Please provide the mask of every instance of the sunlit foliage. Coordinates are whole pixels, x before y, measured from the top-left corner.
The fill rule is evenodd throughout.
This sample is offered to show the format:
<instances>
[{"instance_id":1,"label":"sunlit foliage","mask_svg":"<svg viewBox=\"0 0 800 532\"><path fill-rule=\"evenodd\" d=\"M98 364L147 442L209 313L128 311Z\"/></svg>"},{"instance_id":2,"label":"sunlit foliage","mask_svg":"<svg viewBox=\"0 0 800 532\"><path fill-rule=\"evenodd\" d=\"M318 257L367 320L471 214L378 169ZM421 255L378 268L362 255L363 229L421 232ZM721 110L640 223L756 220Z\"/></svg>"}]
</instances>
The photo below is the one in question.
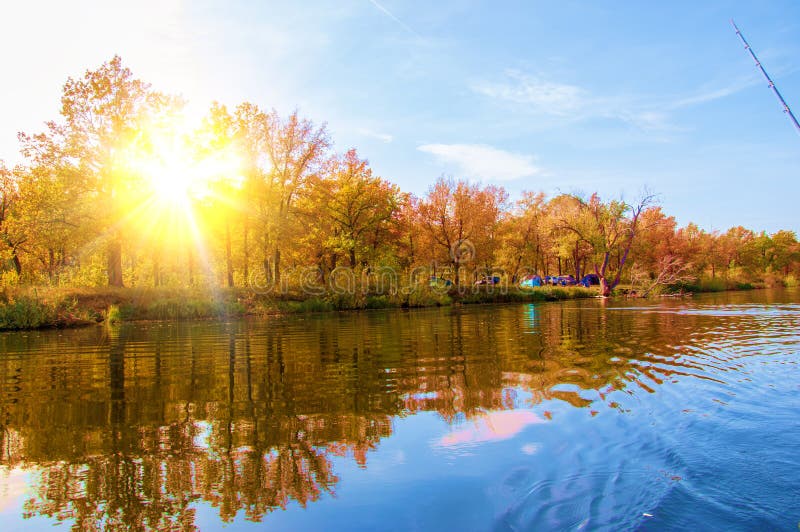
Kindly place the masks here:
<instances>
[{"instance_id":1,"label":"sunlit foliage","mask_svg":"<svg viewBox=\"0 0 800 532\"><path fill-rule=\"evenodd\" d=\"M800 275L800 246L793 231L759 234L739 226L724 232L707 232L692 224L681 228L647 196L631 204L618 199L564 194L547 199L543 193L525 192L514 202L503 188L440 176L421 198L405 193L383 176L376 175L365 157L354 149L336 153L327 128L293 112L286 117L245 101L232 109L215 102L202 119L190 120L181 99L155 91L115 58L64 84L60 117L46 123L43 133L19 135L25 163L13 169L0 162L0 287L15 284L63 286L270 286L296 282L291 272L311 267L320 283L341 265L366 275L386 267L401 273L427 268L430 275L447 277L456 287L492 274L514 284L527 275L598 275L603 294L626 282L649 292L659 285L695 285L711 289L757 282L793 284Z\"/></svg>"}]
</instances>

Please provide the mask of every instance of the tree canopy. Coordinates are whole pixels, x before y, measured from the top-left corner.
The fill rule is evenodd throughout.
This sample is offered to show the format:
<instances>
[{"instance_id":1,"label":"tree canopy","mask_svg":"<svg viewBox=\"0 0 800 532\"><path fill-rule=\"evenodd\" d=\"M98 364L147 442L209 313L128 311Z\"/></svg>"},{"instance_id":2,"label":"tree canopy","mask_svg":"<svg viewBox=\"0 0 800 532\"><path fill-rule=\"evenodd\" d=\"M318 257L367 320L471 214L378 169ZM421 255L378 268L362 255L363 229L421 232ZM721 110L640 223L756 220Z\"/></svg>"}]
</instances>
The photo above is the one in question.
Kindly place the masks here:
<instances>
[{"instance_id":1,"label":"tree canopy","mask_svg":"<svg viewBox=\"0 0 800 532\"><path fill-rule=\"evenodd\" d=\"M136 77L116 56L99 67L64 83L60 116L46 123L43 132L19 135L24 163L12 169L0 162L0 271L2 284L99 285L124 286L198 285L240 287L262 282L273 284L296 282L296 272L313 268L320 283L342 265L364 274L389 267L399 272L425 269L458 285L497 275L514 284L527 275L597 275L604 294L623 282L648 286L680 282L738 282L795 280L800 273L800 248L795 233L786 230L767 235L738 226L724 232L703 230L692 223L682 228L649 197L630 203L618 198L561 194L550 198L534 190L513 198L501 187L443 175L420 197L406 193L384 176L377 175L364 155L353 148L336 153L327 127L293 112L288 117L246 101L230 109L214 102L199 125L189 123L181 99L158 92Z\"/></svg>"}]
</instances>

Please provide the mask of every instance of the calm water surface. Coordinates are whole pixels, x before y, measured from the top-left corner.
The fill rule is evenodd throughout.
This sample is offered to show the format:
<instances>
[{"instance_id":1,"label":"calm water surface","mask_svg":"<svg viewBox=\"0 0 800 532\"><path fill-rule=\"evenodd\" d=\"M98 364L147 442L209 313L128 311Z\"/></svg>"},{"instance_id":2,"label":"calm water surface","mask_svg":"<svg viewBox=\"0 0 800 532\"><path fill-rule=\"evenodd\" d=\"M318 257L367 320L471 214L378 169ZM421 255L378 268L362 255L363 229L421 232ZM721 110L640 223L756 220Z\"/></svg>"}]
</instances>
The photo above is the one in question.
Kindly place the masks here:
<instances>
[{"instance_id":1,"label":"calm water surface","mask_svg":"<svg viewBox=\"0 0 800 532\"><path fill-rule=\"evenodd\" d=\"M627 529L798 530L800 507L800 291L759 291L650 302L575 302L298 316L224 323L142 324L0 335L0 530L66 527L103 528L334 530L466 530Z\"/></svg>"}]
</instances>

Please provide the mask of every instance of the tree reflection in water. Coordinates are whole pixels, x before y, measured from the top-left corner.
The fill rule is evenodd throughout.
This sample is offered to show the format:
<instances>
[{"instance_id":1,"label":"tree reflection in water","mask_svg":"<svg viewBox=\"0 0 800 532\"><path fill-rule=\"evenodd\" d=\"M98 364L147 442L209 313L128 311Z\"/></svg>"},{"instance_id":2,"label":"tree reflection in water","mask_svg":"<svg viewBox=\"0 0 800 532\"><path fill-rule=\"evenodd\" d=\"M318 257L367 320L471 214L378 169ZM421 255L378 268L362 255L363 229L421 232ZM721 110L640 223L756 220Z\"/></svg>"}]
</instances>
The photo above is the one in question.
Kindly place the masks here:
<instances>
[{"instance_id":1,"label":"tree reflection in water","mask_svg":"<svg viewBox=\"0 0 800 532\"><path fill-rule=\"evenodd\" d=\"M194 501L204 501L218 508L220 519L229 523L240 511L253 522L293 501L304 506L334 492L338 480L330 458L348 456L366 468L368 453L393 432L393 418L433 410L449 423L475 420L474 434L456 431L450 438L486 439L520 430L518 425L543 421L529 412L513 417L501 412L557 398L579 408L603 403L605 394L636 384L649 391L674 375L694 372L692 363L674 356L681 343L706 331L702 317L677 319L673 313L628 312L623 320L589 302L556 305L532 305L278 318L262 322L138 325L0 337L2 383L0 465L8 469L32 467L38 480L32 497L25 504L25 513L72 521L81 529L194 528Z\"/></svg>"}]
</instances>

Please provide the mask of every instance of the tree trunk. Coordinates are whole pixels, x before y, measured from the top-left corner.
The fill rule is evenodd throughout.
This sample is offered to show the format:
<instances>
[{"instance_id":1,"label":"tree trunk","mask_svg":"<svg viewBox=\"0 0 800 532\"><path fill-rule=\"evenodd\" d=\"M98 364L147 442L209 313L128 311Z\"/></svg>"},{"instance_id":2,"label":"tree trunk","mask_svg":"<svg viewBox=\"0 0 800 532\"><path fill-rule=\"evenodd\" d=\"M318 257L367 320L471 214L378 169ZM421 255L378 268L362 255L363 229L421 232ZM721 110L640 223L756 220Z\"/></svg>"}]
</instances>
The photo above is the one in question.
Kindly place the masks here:
<instances>
[{"instance_id":1,"label":"tree trunk","mask_svg":"<svg viewBox=\"0 0 800 532\"><path fill-rule=\"evenodd\" d=\"M272 271L270 262L268 258L264 258L262 262L262 266L266 282L267 281L268 282L271 280L272 276Z\"/></svg>"},{"instance_id":2,"label":"tree trunk","mask_svg":"<svg viewBox=\"0 0 800 532\"><path fill-rule=\"evenodd\" d=\"M604 297L610 297L612 290L612 288L608 283L604 275L600 277L600 281L601 295Z\"/></svg>"},{"instance_id":3,"label":"tree trunk","mask_svg":"<svg viewBox=\"0 0 800 532\"><path fill-rule=\"evenodd\" d=\"M280 250L276 245L274 253L274 281L276 285L280 282L280 259L281 257Z\"/></svg>"},{"instance_id":4,"label":"tree trunk","mask_svg":"<svg viewBox=\"0 0 800 532\"><path fill-rule=\"evenodd\" d=\"M234 285L233 272L231 243L230 226L229 222L226 220L225 228L226 232L225 239L226 253L227 286L231 289Z\"/></svg>"},{"instance_id":5,"label":"tree trunk","mask_svg":"<svg viewBox=\"0 0 800 532\"><path fill-rule=\"evenodd\" d=\"M188 252L188 267L189 285L192 286L194 285L194 259L191 247Z\"/></svg>"},{"instance_id":6,"label":"tree trunk","mask_svg":"<svg viewBox=\"0 0 800 532\"><path fill-rule=\"evenodd\" d=\"M519 271L521 268L522 260L523 258L521 254L517 256L517 260L515 265L514 268L512 276L512 284L516 284Z\"/></svg>"},{"instance_id":7,"label":"tree trunk","mask_svg":"<svg viewBox=\"0 0 800 532\"><path fill-rule=\"evenodd\" d=\"M355 250L356 249L352 248L349 251L350 268L355 268L356 264L356 255Z\"/></svg>"},{"instance_id":8,"label":"tree trunk","mask_svg":"<svg viewBox=\"0 0 800 532\"><path fill-rule=\"evenodd\" d=\"M54 277L55 265L55 252L52 248L48 248L48 277L50 282L52 283Z\"/></svg>"},{"instance_id":9,"label":"tree trunk","mask_svg":"<svg viewBox=\"0 0 800 532\"><path fill-rule=\"evenodd\" d=\"M17 275L18 276L20 276L22 272L22 269L20 260L15 249L12 252L12 264Z\"/></svg>"},{"instance_id":10,"label":"tree trunk","mask_svg":"<svg viewBox=\"0 0 800 532\"><path fill-rule=\"evenodd\" d=\"M160 261L157 253L155 253L153 257L153 279L154 287L157 287L161 285L160 266Z\"/></svg>"},{"instance_id":11,"label":"tree trunk","mask_svg":"<svg viewBox=\"0 0 800 532\"><path fill-rule=\"evenodd\" d=\"M245 281L243 282L247 283L249 278L249 257L248 230L248 226L246 218L245 220L243 230L243 274Z\"/></svg>"},{"instance_id":12,"label":"tree trunk","mask_svg":"<svg viewBox=\"0 0 800 532\"><path fill-rule=\"evenodd\" d=\"M123 287L122 264L122 253L121 244L117 239L108 244L107 255L107 273L109 286L116 287Z\"/></svg>"}]
</instances>

